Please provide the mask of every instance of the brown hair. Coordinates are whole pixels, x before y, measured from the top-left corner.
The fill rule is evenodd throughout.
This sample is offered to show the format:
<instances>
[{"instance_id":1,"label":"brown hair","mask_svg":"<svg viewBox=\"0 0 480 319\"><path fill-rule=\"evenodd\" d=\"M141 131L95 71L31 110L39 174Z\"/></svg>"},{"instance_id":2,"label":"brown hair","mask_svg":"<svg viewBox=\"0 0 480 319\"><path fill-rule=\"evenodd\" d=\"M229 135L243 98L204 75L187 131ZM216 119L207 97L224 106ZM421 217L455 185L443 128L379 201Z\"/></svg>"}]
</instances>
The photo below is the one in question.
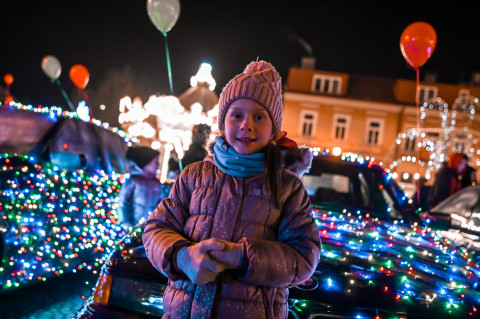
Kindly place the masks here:
<instances>
[{"instance_id":1,"label":"brown hair","mask_svg":"<svg viewBox=\"0 0 480 319\"><path fill-rule=\"evenodd\" d=\"M274 141L270 141L267 145L264 151L265 155L264 166L266 178L266 185L267 189L271 194L273 198L276 209L280 207L280 195L279 191L281 182L281 149L278 147L276 147Z\"/></svg>"}]
</instances>

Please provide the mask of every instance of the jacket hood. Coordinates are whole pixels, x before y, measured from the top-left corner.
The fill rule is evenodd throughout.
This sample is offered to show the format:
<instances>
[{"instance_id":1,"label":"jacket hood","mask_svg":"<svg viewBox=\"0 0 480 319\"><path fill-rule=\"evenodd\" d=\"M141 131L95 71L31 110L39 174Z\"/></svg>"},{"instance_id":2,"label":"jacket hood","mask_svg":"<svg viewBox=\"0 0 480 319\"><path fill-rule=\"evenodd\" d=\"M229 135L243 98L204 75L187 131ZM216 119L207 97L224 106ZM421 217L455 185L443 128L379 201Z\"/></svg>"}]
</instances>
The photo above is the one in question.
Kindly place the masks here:
<instances>
[{"instance_id":1,"label":"jacket hood","mask_svg":"<svg viewBox=\"0 0 480 319\"><path fill-rule=\"evenodd\" d=\"M313 158L313 154L309 148L301 146L302 147L282 149L281 154L282 167L287 169L293 173L299 178L310 170ZM214 149L215 141L208 141L206 148L210 156L213 156L215 152Z\"/></svg>"}]
</instances>

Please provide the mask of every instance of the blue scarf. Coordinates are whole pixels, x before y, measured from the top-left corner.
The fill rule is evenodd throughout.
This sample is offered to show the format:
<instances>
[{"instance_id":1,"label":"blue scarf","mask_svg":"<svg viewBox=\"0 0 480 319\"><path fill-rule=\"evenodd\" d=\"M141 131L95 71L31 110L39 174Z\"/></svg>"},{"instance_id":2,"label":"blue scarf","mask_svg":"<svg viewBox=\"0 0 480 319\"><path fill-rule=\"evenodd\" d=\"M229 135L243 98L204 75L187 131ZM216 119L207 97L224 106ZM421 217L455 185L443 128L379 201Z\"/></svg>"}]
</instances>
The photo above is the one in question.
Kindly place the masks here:
<instances>
[{"instance_id":1,"label":"blue scarf","mask_svg":"<svg viewBox=\"0 0 480 319\"><path fill-rule=\"evenodd\" d=\"M236 177L248 177L261 174L264 172L264 153L258 153L247 155L239 154L220 137L216 137L215 140L214 150L215 152L213 157L214 161L218 168L226 174Z\"/></svg>"}]
</instances>

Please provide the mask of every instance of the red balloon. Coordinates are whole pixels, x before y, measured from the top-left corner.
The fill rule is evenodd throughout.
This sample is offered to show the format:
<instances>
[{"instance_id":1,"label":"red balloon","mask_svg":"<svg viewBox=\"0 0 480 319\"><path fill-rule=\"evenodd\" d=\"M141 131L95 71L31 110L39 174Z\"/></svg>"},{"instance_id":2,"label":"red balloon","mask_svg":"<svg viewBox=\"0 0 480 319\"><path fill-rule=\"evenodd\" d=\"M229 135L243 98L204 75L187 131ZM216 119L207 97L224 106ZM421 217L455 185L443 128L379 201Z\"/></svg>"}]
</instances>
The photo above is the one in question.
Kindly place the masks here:
<instances>
[{"instance_id":1,"label":"red balloon","mask_svg":"<svg viewBox=\"0 0 480 319\"><path fill-rule=\"evenodd\" d=\"M69 74L69 76L71 80L75 85L77 87L80 89L84 89L87 85L89 80L89 73L86 67L80 64L76 64L71 67Z\"/></svg>"},{"instance_id":2,"label":"red balloon","mask_svg":"<svg viewBox=\"0 0 480 319\"><path fill-rule=\"evenodd\" d=\"M10 74L5 74L4 78L4 82L8 85L11 85L13 83L14 79L14 77Z\"/></svg>"},{"instance_id":3,"label":"red balloon","mask_svg":"<svg viewBox=\"0 0 480 319\"><path fill-rule=\"evenodd\" d=\"M437 36L435 30L429 23L419 21L421 22L415 22L407 26L400 36L400 46L402 54L408 63L415 69L420 68L432 55L437 43Z\"/></svg>"}]
</instances>

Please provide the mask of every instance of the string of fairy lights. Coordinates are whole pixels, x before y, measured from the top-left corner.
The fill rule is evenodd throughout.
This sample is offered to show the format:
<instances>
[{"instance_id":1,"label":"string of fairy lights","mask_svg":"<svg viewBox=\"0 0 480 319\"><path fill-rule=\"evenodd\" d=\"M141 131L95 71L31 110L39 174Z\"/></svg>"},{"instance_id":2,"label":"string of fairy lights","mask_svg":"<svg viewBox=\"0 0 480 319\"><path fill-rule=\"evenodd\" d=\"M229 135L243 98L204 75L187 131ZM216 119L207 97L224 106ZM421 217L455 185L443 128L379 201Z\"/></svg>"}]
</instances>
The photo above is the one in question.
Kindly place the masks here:
<instances>
[{"instance_id":1,"label":"string of fairy lights","mask_svg":"<svg viewBox=\"0 0 480 319\"><path fill-rule=\"evenodd\" d=\"M322 240L322 253L323 263L331 265L348 264L348 270L343 273L342 277L333 277L333 272L324 277L320 277L320 286L329 293L338 293L349 295L366 287L376 288L397 304L396 308L401 309L402 305L423 304L432 313L436 311L451 314L465 313L471 316L477 315L480 304L480 295L479 288L480 270L478 266L479 256L475 251L457 245L448 239L439 236L429 228L416 225L409 225L401 221L392 223L385 222L367 212L345 210L338 212L329 210L315 209L315 216Z\"/></svg>"},{"instance_id":2,"label":"string of fairy lights","mask_svg":"<svg viewBox=\"0 0 480 319\"><path fill-rule=\"evenodd\" d=\"M21 110L30 111L36 113L47 115L53 120L55 120L60 117L69 118L77 118L117 134L124 139L126 143L138 143L138 138L116 127L111 126L108 122L103 122L97 119L93 118L82 118L78 116L77 112L72 112L64 110L62 108L55 106L44 106L40 105L36 107L29 105L25 105L21 103L13 101L11 101L7 104L2 104L0 101L0 107L2 106L12 107Z\"/></svg>"},{"instance_id":3,"label":"string of fairy lights","mask_svg":"<svg viewBox=\"0 0 480 319\"><path fill-rule=\"evenodd\" d=\"M54 275L60 275L67 271L78 270L85 267L92 268L100 265L102 256L127 232L116 224L116 198L124 179L122 175L116 174L109 175L101 173L93 176L86 175L82 171L70 172L51 166L43 167L32 158L25 155L20 156L0 154L0 166L2 181L0 196L1 233L5 247L4 256L0 270L0 282L4 289L16 287L28 281L42 281Z\"/></svg>"},{"instance_id":4,"label":"string of fairy lights","mask_svg":"<svg viewBox=\"0 0 480 319\"><path fill-rule=\"evenodd\" d=\"M113 248L115 243L126 234L126 230L120 227L116 221L116 205L118 194L125 178L121 173L99 171L88 174L82 170L70 171L58 168L49 162L41 163L31 155L0 154L0 236L3 241L4 250L0 267L0 288L7 289L18 287L28 282L43 281L53 276L84 268L95 269L104 262L105 254ZM78 118L75 112L65 111L58 107L35 107L11 101L6 107L40 113L54 120L60 117ZM111 131L122 137L126 143L137 142L135 138L120 130L94 119L88 119L90 123Z\"/></svg>"}]
</instances>

